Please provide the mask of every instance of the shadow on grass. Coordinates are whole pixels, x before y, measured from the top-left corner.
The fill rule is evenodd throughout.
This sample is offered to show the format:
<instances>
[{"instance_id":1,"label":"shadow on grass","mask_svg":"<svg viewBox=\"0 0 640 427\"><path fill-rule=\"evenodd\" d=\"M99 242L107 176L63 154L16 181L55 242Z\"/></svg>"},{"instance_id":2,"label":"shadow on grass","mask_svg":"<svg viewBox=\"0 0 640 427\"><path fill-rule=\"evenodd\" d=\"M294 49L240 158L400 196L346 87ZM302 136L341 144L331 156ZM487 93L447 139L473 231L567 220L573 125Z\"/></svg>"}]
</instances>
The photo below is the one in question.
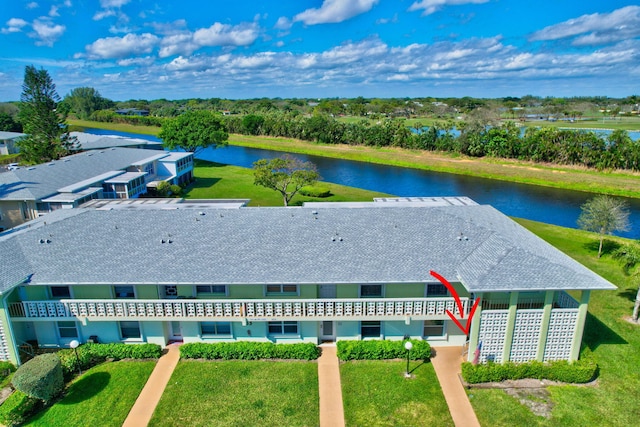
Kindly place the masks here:
<instances>
[{"instance_id":1,"label":"shadow on grass","mask_svg":"<svg viewBox=\"0 0 640 427\"><path fill-rule=\"evenodd\" d=\"M619 291L617 295L625 299L630 301L635 302L638 291L638 290L637 286L636 288L628 288L623 291Z\"/></svg>"},{"instance_id":2,"label":"shadow on grass","mask_svg":"<svg viewBox=\"0 0 640 427\"><path fill-rule=\"evenodd\" d=\"M611 254L621 247L620 243L610 240L605 238L603 242L602 255ZM584 248L592 252L597 255L600 243L599 240L593 240L583 245Z\"/></svg>"},{"instance_id":3,"label":"shadow on grass","mask_svg":"<svg viewBox=\"0 0 640 427\"><path fill-rule=\"evenodd\" d=\"M600 344L628 344L628 342L596 317L589 313L587 313L586 323L584 331L583 342L591 351L595 351Z\"/></svg>"},{"instance_id":4,"label":"shadow on grass","mask_svg":"<svg viewBox=\"0 0 640 427\"><path fill-rule=\"evenodd\" d=\"M195 167L223 167L228 166L228 165L216 162L199 159L195 159L194 164Z\"/></svg>"},{"instance_id":5,"label":"shadow on grass","mask_svg":"<svg viewBox=\"0 0 640 427\"><path fill-rule=\"evenodd\" d=\"M418 361L412 361L410 362L410 366L409 373L412 374L419 369L426 365L430 363L430 360L422 360ZM419 363L415 366L412 366L412 364L411 362L416 363L416 362Z\"/></svg>"},{"instance_id":6,"label":"shadow on grass","mask_svg":"<svg viewBox=\"0 0 640 427\"><path fill-rule=\"evenodd\" d=\"M63 405L72 405L89 399L96 395L106 387L109 383L111 376L108 372L97 372L83 377L75 383L71 385L66 395L59 403Z\"/></svg>"}]
</instances>

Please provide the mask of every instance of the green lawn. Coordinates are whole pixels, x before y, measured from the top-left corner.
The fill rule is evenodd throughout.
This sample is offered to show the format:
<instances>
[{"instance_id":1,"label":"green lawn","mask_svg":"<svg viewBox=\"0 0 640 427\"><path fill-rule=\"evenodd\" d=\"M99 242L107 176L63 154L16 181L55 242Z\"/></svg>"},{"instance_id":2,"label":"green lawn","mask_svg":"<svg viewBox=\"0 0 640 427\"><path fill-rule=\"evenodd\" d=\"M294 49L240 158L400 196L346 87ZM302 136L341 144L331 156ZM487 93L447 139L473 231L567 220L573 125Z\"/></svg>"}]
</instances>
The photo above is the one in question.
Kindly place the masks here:
<instances>
[{"instance_id":1,"label":"green lawn","mask_svg":"<svg viewBox=\"0 0 640 427\"><path fill-rule=\"evenodd\" d=\"M191 426L244 427L315 426L319 425L317 364L313 362L230 361L193 361L189 360L180 362L173 374L149 425L154 426L174 426L178 427Z\"/></svg>"},{"instance_id":2,"label":"green lawn","mask_svg":"<svg viewBox=\"0 0 640 427\"><path fill-rule=\"evenodd\" d=\"M630 278L624 275L619 265L610 255L611 249L624 240L611 238L608 243L607 252L601 259L597 259L597 245L596 236L590 233L522 220L517 221L619 287L618 291L597 291L592 294L583 342L582 357L594 357L600 368L598 383L596 387L560 386L549 387L551 400L555 405L550 419L536 416L514 399L501 390L482 390L474 389L469 391L470 400L482 425L489 426L512 426L516 425L539 426L586 426L591 425L628 426L637 424L640 410L637 394L640 387L640 326L629 323L623 318L631 313L637 287Z\"/></svg>"},{"instance_id":3,"label":"green lawn","mask_svg":"<svg viewBox=\"0 0 640 427\"><path fill-rule=\"evenodd\" d=\"M345 422L348 427L419 426L453 426L453 422L432 365L431 363L411 362L410 369L415 378L408 379L404 377L407 362L399 361L354 361L340 364L340 368L345 416Z\"/></svg>"},{"instance_id":4,"label":"green lawn","mask_svg":"<svg viewBox=\"0 0 640 427\"><path fill-rule=\"evenodd\" d=\"M231 198L251 198L250 206L283 206L282 196L278 192L253 184L253 173L251 169L196 160L194 175L197 179L195 183L187 189L186 199ZM389 195L330 183L320 183L319 185L329 188L333 196L321 199L296 195L290 205L298 205L305 201L372 201L374 197L384 197Z\"/></svg>"},{"instance_id":5,"label":"green lawn","mask_svg":"<svg viewBox=\"0 0 640 427\"><path fill-rule=\"evenodd\" d=\"M69 386L63 399L33 417L24 425L33 426L53 427L84 426L117 427L121 426L156 364L156 361L118 361L120 362L105 363L91 369L78 378Z\"/></svg>"}]
</instances>

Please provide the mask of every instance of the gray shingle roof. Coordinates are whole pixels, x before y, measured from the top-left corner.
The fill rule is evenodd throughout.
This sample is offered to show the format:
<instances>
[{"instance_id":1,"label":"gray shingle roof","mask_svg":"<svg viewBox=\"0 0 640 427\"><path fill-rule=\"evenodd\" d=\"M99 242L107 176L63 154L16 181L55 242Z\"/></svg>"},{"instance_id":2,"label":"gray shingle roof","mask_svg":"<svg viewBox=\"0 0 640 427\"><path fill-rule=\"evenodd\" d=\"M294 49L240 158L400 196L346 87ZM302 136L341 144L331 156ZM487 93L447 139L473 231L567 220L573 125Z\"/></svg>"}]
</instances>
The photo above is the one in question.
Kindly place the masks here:
<instances>
[{"instance_id":1,"label":"gray shingle roof","mask_svg":"<svg viewBox=\"0 0 640 427\"><path fill-rule=\"evenodd\" d=\"M12 171L0 173L0 200L39 200L57 193L59 189L100 175L115 170L123 170L134 163L157 155L159 152L154 150L123 148L113 148L104 150L90 151L68 156L60 160L31 167L25 167Z\"/></svg>"},{"instance_id":2,"label":"gray shingle roof","mask_svg":"<svg viewBox=\"0 0 640 427\"><path fill-rule=\"evenodd\" d=\"M5 290L14 285L16 278L33 273L32 284L89 284L112 283L167 284L338 283L410 283L435 281L428 271L434 270L453 281L460 280L470 292L517 290L576 289L616 289L613 285L532 234L490 206L397 207L390 203L378 206L373 202L369 208L296 208L182 209L129 209L109 210L80 209L53 212L19 231L0 237L0 253L20 250L23 258L2 265L0 273L0 289ZM40 243L40 239L49 239L51 243Z\"/></svg>"}]
</instances>

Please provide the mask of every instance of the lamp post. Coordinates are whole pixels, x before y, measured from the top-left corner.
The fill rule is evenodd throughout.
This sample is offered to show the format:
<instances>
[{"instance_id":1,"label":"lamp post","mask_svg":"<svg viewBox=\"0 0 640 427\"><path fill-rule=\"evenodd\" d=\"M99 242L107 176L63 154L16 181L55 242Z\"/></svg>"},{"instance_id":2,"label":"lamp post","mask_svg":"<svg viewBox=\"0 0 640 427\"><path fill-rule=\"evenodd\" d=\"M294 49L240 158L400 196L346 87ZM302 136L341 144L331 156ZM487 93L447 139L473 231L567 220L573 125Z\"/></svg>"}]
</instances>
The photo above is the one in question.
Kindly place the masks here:
<instances>
[{"instance_id":1,"label":"lamp post","mask_svg":"<svg viewBox=\"0 0 640 427\"><path fill-rule=\"evenodd\" d=\"M410 352L413 346L411 342L412 341L406 341L404 345L404 346L407 351L407 363L406 367L405 378L410 378L411 376L409 372L409 366Z\"/></svg>"},{"instance_id":2,"label":"lamp post","mask_svg":"<svg viewBox=\"0 0 640 427\"><path fill-rule=\"evenodd\" d=\"M74 339L69 344L70 348L71 348L74 350L76 358L77 366L78 364L78 369L80 376L82 373L81 369L80 360L77 352L77 348L80 344L79 341Z\"/></svg>"}]
</instances>

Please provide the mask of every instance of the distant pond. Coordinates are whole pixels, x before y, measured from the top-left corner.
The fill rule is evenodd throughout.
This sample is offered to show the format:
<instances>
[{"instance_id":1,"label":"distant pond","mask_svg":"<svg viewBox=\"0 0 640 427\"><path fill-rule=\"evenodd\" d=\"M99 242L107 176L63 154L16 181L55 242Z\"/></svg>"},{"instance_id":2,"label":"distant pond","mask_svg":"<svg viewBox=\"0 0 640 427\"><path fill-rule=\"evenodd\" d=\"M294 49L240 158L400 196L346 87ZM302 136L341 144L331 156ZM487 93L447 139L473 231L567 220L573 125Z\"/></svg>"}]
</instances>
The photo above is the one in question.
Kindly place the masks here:
<instances>
[{"instance_id":1,"label":"distant pond","mask_svg":"<svg viewBox=\"0 0 640 427\"><path fill-rule=\"evenodd\" d=\"M415 196L467 196L481 204L489 204L507 215L566 227L577 228L576 222L580 212L580 206L595 194L576 191L564 190L447 173L436 172L316 156L291 154L304 160L314 162L324 181L386 193L404 197ZM255 161L264 158L272 158L280 156L282 152L229 145L221 148L203 150L197 157L204 160L250 168ZM631 213L630 217L631 229L618 235L636 239L640 238L640 199L622 198L628 202ZM145 135L96 129L86 129L87 133L117 135L159 141L156 137Z\"/></svg>"}]
</instances>

